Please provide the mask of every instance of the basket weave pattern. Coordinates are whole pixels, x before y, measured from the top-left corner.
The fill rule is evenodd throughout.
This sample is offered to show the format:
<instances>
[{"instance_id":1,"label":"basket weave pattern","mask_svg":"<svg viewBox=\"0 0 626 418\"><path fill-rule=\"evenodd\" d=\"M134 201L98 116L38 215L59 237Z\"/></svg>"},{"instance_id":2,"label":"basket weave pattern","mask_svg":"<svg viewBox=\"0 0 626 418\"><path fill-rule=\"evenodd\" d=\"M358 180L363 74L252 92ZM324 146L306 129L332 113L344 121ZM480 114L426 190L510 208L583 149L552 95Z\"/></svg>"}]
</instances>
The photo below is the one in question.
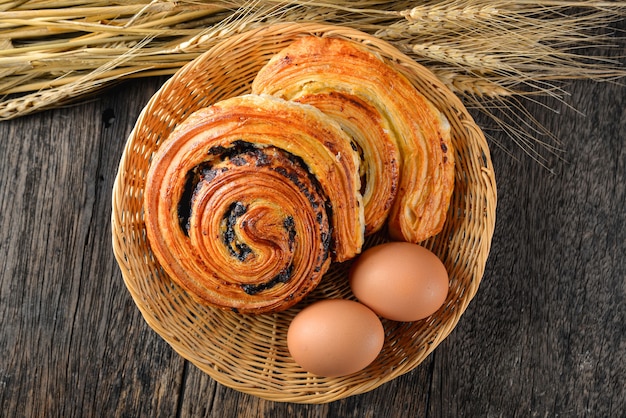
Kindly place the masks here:
<instances>
[{"instance_id":1,"label":"basket weave pattern","mask_svg":"<svg viewBox=\"0 0 626 418\"><path fill-rule=\"evenodd\" d=\"M164 84L144 108L128 140L121 159L113 191L112 214L113 249L127 288L149 326L163 338L182 356L225 386L269 400L304 403L324 403L371 390L417 367L453 329L478 289L489 251L495 222L496 191L493 170L485 138L457 97L446 88L427 70L382 41L354 29L314 24L281 24L258 28L230 37L185 66ZM437 253L446 266L450 277L450 290L445 304L436 314L422 321L403 323L384 320L385 342L382 352L372 364L362 371L345 377L327 378L314 376L302 370L290 357L286 343L286 333L291 320L303 306L315 300L340 297L353 299L346 276L351 262L333 265L318 287L298 305L284 312L265 315L244 315L200 305L170 280L151 253L142 218L143 186L152 155L177 124L194 111L223 99L249 93L251 83L259 69L276 53L299 37L311 34L321 36L336 36L355 40L394 64L408 79L446 115L452 125L452 138L456 161L455 187L446 223L442 233L422 244ZM379 233L366 239L366 247L386 241L386 237Z\"/></svg>"}]
</instances>

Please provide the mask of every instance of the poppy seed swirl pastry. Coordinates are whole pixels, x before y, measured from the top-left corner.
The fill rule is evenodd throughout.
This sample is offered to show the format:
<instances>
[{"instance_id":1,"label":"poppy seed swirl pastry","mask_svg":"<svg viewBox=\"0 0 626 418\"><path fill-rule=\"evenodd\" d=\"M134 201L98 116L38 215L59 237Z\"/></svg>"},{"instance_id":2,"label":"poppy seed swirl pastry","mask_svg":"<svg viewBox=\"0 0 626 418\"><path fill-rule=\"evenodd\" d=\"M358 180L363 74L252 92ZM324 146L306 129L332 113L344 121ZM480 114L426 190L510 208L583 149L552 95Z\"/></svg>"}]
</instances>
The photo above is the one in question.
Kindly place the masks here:
<instances>
[{"instance_id":1,"label":"poppy seed swirl pastry","mask_svg":"<svg viewBox=\"0 0 626 418\"><path fill-rule=\"evenodd\" d=\"M390 236L394 239L417 243L440 232L445 222L454 184L454 155L451 144L449 123L444 115L399 72L375 55L354 42L338 38L307 36L297 40L272 57L257 75L252 84L252 93L269 94L288 100L311 104L326 112L348 132L361 151L365 214L368 233L376 231L386 220Z\"/></svg>"},{"instance_id":2,"label":"poppy seed swirl pastry","mask_svg":"<svg viewBox=\"0 0 626 418\"><path fill-rule=\"evenodd\" d=\"M144 215L147 234L153 253L170 277L201 303L244 313L263 313L284 310L300 300L317 285L333 260L342 261L354 257L363 245L364 219L359 172L359 158L349 139L339 126L316 108L267 96L250 94L224 100L194 113L176 127L155 153L148 171L144 193Z\"/></svg>"}]
</instances>

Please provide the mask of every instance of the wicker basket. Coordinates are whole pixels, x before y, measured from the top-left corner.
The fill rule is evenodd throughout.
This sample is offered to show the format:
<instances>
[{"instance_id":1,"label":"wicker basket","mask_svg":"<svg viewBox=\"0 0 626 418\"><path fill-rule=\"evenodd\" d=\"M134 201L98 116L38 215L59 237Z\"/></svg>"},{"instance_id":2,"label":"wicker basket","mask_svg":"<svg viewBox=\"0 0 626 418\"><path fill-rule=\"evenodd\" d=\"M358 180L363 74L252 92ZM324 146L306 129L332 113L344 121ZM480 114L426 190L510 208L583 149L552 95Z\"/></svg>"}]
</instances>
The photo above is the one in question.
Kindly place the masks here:
<instances>
[{"instance_id":1,"label":"wicker basket","mask_svg":"<svg viewBox=\"0 0 626 418\"><path fill-rule=\"evenodd\" d=\"M113 190L112 217L113 248L127 287L147 323L181 355L223 385L269 400L303 403L324 403L369 391L415 368L449 335L478 289L484 270L494 228L496 199L494 174L485 138L457 97L446 88L427 70L386 43L366 34L349 28L311 24L282 24L258 28L226 39L178 71L151 99L140 116L124 150ZM197 304L168 278L151 254L142 218L142 191L151 156L176 125L194 111L225 98L248 93L252 79L272 55L299 37L310 34L343 37L361 42L371 50L388 59L446 114L451 123L456 157L455 188L446 225L439 235L423 244L439 255L447 267L450 278L450 291L445 305L429 319L410 323L383 321L386 339L382 352L372 364L360 372L341 378L316 377L304 371L291 359L286 344L286 333L291 319L306 304L318 299L337 297L352 298L346 277L350 262L333 265L318 288L305 300L291 309L277 314L254 316L208 308ZM385 236L377 235L367 239L367 246L385 241Z\"/></svg>"}]
</instances>

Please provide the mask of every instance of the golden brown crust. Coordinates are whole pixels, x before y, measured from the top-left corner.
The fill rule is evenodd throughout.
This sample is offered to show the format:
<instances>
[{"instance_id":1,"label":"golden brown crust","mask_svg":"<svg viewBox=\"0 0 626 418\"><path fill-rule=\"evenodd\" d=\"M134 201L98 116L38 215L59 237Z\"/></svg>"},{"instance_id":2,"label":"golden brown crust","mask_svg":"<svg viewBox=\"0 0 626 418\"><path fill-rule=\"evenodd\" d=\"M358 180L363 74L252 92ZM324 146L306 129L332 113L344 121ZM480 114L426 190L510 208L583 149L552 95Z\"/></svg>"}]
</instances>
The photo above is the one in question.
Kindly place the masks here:
<instances>
[{"instance_id":1,"label":"golden brown crust","mask_svg":"<svg viewBox=\"0 0 626 418\"><path fill-rule=\"evenodd\" d=\"M360 171L366 229L364 234L368 235L378 231L383 227L395 198L399 181L399 150L395 143L390 137L390 128L380 114L378 110L357 96L345 92L330 90L300 95L295 101L312 105L338 122L342 128L352 139L354 146L358 151L361 158Z\"/></svg>"},{"instance_id":2,"label":"golden brown crust","mask_svg":"<svg viewBox=\"0 0 626 418\"><path fill-rule=\"evenodd\" d=\"M259 313L283 310L300 300L319 283L333 256L338 260L348 259L359 253L363 242L363 213L358 172L358 157L341 129L315 108L266 96L247 95L222 101L195 113L179 126L157 151L148 172L144 194L145 224L152 251L170 277L202 303L246 313Z\"/></svg>"},{"instance_id":3,"label":"golden brown crust","mask_svg":"<svg viewBox=\"0 0 626 418\"><path fill-rule=\"evenodd\" d=\"M357 97L376 109L390 130L390 135L400 154L400 176L397 194L388 216L388 226L391 237L411 242L418 242L438 233L442 228L446 217L454 182L454 155L450 138L450 127L444 115L403 76L391 66L354 42L335 38L323 38L308 36L300 39L273 57L259 73L253 83L252 92L270 94L289 100L306 100L306 96L324 91L335 91ZM386 172L378 172L375 176L385 176Z\"/></svg>"}]
</instances>

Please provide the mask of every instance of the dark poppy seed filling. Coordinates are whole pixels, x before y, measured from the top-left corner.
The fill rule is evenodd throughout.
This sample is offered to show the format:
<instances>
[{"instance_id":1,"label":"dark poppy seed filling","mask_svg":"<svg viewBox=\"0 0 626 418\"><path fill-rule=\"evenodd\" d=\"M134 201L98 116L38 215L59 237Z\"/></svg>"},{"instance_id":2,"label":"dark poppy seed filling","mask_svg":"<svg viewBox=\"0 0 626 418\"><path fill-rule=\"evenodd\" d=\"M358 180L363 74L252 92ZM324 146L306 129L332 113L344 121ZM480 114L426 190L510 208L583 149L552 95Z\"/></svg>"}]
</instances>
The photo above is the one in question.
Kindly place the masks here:
<instances>
[{"instance_id":1,"label":"dark poppy seed filling","mask_svg":"<svg viewBox=\"0 0 626 418\"><path fill-rule=\"evenodd\" d=\"M233 202L224 217L225 225L225 229L222 235L222 239L228 250L231 255L241 261L245 261L248 256L252 254L252 249L245 243L238 242L237 236L235 232L235 227L240 217L245 214L247 209L242 202Z\"/></svg>"},{"instance_id":2,"label":"dark poppy seed filling","mask_svg":"<svg viewBox=\"0 0 626 418\"><path fill-rule=\"evenodd\" d=\"M249 142L239 140L233 142L231 147L213 146L207 152L207 159L190 170L186 175L184 187L178 206L178 217L180 226L185 235L189 237L195 201L199 196L204 185L216 181L224 181L222 175L231 175L241 169L246 170L255 167L255 175L261 176L263 172L276 174L292 185L291 190L297 190L311 208L313 221L317 224L319 253L313 261L312 272L319 273L331 255L333 244L331 229L332 208L319 182L311 172L303 159L287 151L271 146L256 146ZM234 200L221 215L220 228L217 234L231 256L239 262L245 263L254 257L254 247L244 242L244 236L240 235L240 228L245 227L245 221L241 219L250 209L248 198L242 196L241 200ZM296 269L292 261L287 261L279 273L265 281L237 285L246 293L252 296L281 284L289 283ZM297 246L298 232L298 222L294 217L297 213L285 215L281 222L288 251L293 252ZM272 196L262 196L271 200Z\"/></svg>"},{"instance_id":3,"label":"dark poppy seed filling","mask_svg":"<svg viewBox=\"0 0 626 418\"><path fill-rule=\"evenodd\" d=\"M292 249L295 243L296 232L294 219L292 216L288 216L284 219L283 224L283 228L287 231L288 235L288 240L289 248Z\"/></svg>"},{"instance_id":4,"label":"dark poppy seed filling","mask_svg":"<svg viewBox=\"0 0 626 418\"><path fill-rule=\"evenodd\" d=\"M281 283L287 283L291 277L293 269L293 266L290 264L278 274L271 279L267 282L259 284L245 284L240 286L246 293L250 295L254 295L264 290L270 289L277 285Z\"/></svg>"},{"instance_id":5,"label":"dark poppy seed filling","mask_svg":"<svg viewBox=\"0 0 626 418\"><path fill-rule=\"evenodd\" d=\"M219 170L215 170L209 162L205 162L198 165L188 172L182 194L178 206L178 217L180 226L186 236L189 236L189 230L190 226L189 221L191 217L193 201L198 184L204 181L210 181L217 175Z\"/></svg>"},{"instance_id":6,"label":"dark poppy seed filling","mask_svg":"<svg viewBox=\"0 0 626 418\"><path fill-rule=\"evenodd\" d=\"M207 153L209 155L219 156L222 161L230 159L240 154L250 152L260 149L253 144L249 142L241 140L235 140L230 147L218 146L214 146L209 149Z\"/></svg>"},{"instance_id":7,"label":"dark poppy seed filling","mask_svg":"<svg viewBox=\"0 0 626 418\"><path fill-rule=\"evenodd\" d=\"M178 206L178 219L180 227L187 237L189 236L189 227L190 229L189 221L191 214L191 201L193 197L193 192L198 181L197 174L197 167L196 167L187 173L184 188Z\"/></svg>"}]
</instances>

